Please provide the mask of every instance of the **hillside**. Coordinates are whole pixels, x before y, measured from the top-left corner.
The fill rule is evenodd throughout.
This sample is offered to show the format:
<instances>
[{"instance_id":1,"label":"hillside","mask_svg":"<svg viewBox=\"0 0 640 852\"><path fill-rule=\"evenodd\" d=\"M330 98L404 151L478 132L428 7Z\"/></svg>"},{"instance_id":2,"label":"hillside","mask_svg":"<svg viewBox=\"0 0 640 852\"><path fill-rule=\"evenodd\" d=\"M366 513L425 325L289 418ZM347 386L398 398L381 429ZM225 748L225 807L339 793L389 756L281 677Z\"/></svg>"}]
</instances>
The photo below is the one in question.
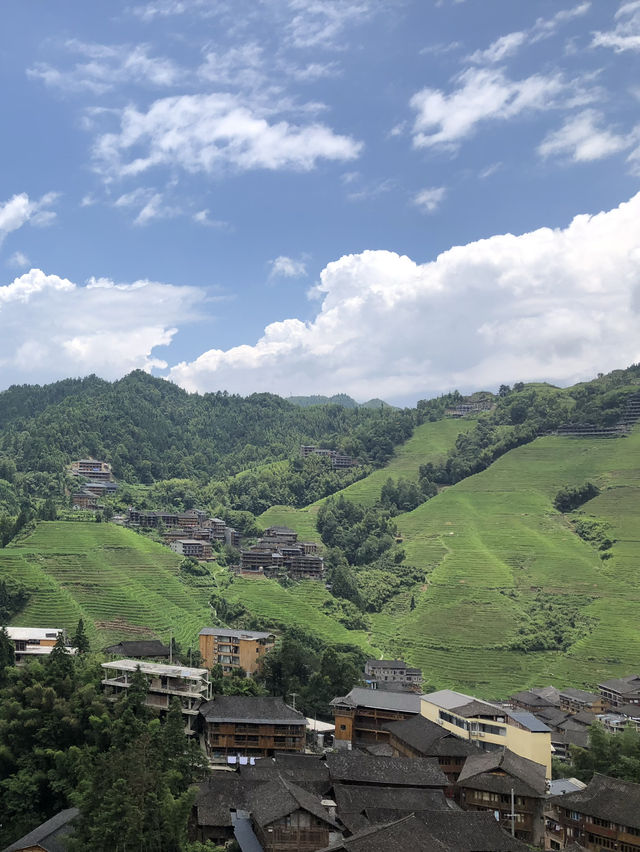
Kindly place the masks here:
<instances>
[{"instance_id":1,"label":"hillside","mask_svg":"<svg viewBox=\"0 0 640 852\"><path fill-rule=\"evenodd\" d=\"M475 425L475 420L441 420L423 423L415 428L411 436L406 442L399 446L391 459L385 466L374 471L368 476L336 493L352 501L371 507L379 498L382 487L389 477L396 480L402 477L408 480L417 481L420 466L430 461L436 463L442 460L453 446L458 435L468 431ZM314 525L317 513L324 500L320 500L302 509L297 509L287 506L274 506L259 516L258 521L262 526L285 525L295 530L301 539L317 539L318 535Z\"/></svg>"},{"instance_id":2,"label":"hillside","mask_svg":"<svg viewBox=\"0 0 640 852\"><path fill-rule=\"evenodd\" d=\"M416 609L395 622L389 643L398 651L405 649L408 660L422 667L432 686L455 685L499 696L534 683L593 683L600 677L636 669L640 653L640 553L637 520L640 510L640 432L637 428L629 438L609 440L545 437L507 453L488 469L445 490L431 501L396 519L403 536L408 563L425 567L428 581L416 601ZM582 484L587 478L598 485L603 493L567 517L553 509L553 498L562 486ZM611 558L603 560L594 546L576 535L571 519L600 519L610 525ZM528 636L566 646L563 650L516 650Z\"/></svg>"}]
</instances>

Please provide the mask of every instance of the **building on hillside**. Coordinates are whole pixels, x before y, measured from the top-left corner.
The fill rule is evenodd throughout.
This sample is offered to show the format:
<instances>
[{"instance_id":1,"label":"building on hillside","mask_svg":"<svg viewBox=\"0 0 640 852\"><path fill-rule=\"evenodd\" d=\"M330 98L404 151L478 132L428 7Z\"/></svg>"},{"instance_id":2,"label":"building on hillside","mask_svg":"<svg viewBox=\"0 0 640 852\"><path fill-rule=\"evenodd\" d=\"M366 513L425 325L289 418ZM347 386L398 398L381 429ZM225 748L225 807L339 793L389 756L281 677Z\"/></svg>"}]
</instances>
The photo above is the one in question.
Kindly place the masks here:
<instances>
[{"instance_id":1,"label":"building on hillside","mask_svg":"<svg viewBox=\"0 0 640 852\"><path fill-rule=\"evenodd\" d=\"M73 822L79 814L79 808L70 808L60 812L5 848L2 852L63 852L66 847L65 838L72 832Z\"/></svg>"},{"instance_id":2,"label":"building on hillside","mask_svg":"<svg viewBox=\"0 0 640 852\"><path fill-rule=\"evenodd\" d=\"M285 571L290 578L297 580L306 579L321 580L324 574L324 561L322 557L315 555L306 555L302 546L298 545L270 543L269 538L263 538L256 547L241 551L240 572L245 575L259 575L272 576L280 571Z\"/></svg>"},{"instance_id":3,"label":"building on hillside","mask_svg":"<svg viewBox=\"0 0 640 852\"><path fill-rule=\"evenodd\" d=\"M200 722L207 753L210 757L219 758L239 755L257 757L265 757L281 751L294 752L303 752L305 747L306 720L303 714L286 705L281 697L227 696L217 696L200 707Z\"/></svg>"},{"instance_id":4,"label":"building on hillside","mask_svg":"<svg viewBox=\"0 0 640 852\"><path fill-rule=\"evenodd\" d=\"M542 846L544 838L544 808L547 790L545 767L506 750L499 752L474 754L468 757L460 774L457 783L460 804L464 809L487 811L493 813L503 827L510 831L513 819L515 836L530 845Z\"/></svg>"},{"instance_id":5,"label":"building on hillside","mask_svg":"<svg viewBox=\"0 0 640 852\"><path fill-rule=\"evenodd\" d=\"M259 668L265 655L274 647L275 637L273 633L214 627L204 627L199 634L199 648L203 663L209 670L215 665L221 665L225 674L231 674L234 670L242 669L249 675L253 675Z\"/></svg>"},{"instance_id":6,"label":"building on hillside","mask_svg":"<svg viewBox=\"0 0 640 852\"><path fill-rule=\"evenodd\" d=\"M84 486L84 490L95 495L96 496L102 498L113 495L117 492L118 486L115 481L87 481Z\"/></svg>"},{"instance_id":7,"label":"building on hillside","mask_svg":"<svg viewBox=\"0 0 640 852\"><path fill-rule=\"evenodd\" d=\"M388 689L394 691L400 691L421 692L422 670L410 667L402 660L371 660L365 662L365 680L371 688Z\"/></svg>"},{"instance_id":8,"label":"building on hillside","mask_svg":"<svg viewBox=\"0 0 640 852\"><path fill-rule=\"evenodd\" d=\"M67 640L66 630L59 628L41 628L8 626L6 629L9 637L14 646L16 666L26 665L32 659L50 655L57 641L59 635L62 635L66 646ZM77 649L67 646L67 652L76 654Z\"/></svg>"},{"instance_id":9,"label":"building on hillside","mask_svg":"<svg viewBox=\"0 0 640 852\"><path fill-rule=\"evenodd\" d=\"M145 704L161 713L169 710L173 698L178 698L185 721L185 733L192 735L196 730L196 720L201 703L211 698L211 686L208 669L178 666L149 662L132 659L122 659L101 664L105 674L102 679L103 691L108 699L114 701L131 686L132 677L138 669L146 677L149 687Z\"/></svg>"},{"instance_id":10,"label":"building on hillside","mask_svg":"<svg viewBox=\"0 0 640 852\"><path fill-rule=\"evenodd\" d=\"M551 686L542 688L536 688L516 693L510 697L509 702L514 709L521 709L536 714L542 711L560 707L560 692L554 687Z\"/></svg>"},{"instance_id":11,"label":"building on hillside","mask_svg":"<svg viewBox=\"0 0 640 852\"><path fill-rule=\"evenodd\" d=\"M551 732L548 726L526 711L516 711L451 690L442 690L421 696L421 712L423 716L441 725L451 732L464 736L485 751L495 751L507 748L521 756L545 766L547 778L551 778Z\"/></svg>"},{"instance_id":12,"label":"building on hillside","mask_svg":"<svg viewBox=\"0 0 640 852\"><path fill-rule=\"evenodd\" d=\"M447 777L449 784L448 794L453 794L452 786L456 781L469 755L478 753L477 747L421 715L417 715L404 720L387 724L386 728L389 733L389 742L393 756L406 757L426 757L437 758L440 768Z\"/></svg>"},{"instance_id":13,"label":"building on hillside","mask_svg":"<svg viewBox=\"0 0 640 852\"><path fill-rule=\"evenodd\" d=\"M233 528L227 527L225 529L224 540L226 545L235 548L240 548L241 538L240 533Z\"/></svg>"},{"instance_id":14,"label":"building on hillside","mask_svg":"<svg viewBox=\"0 0 640 852\"><path fill-rule=\"evenodd\" d=\"M584 789L548 799L545 815L546 823L546 849L560 850L572 843L578 843L591 852L601 852L605 850L617 850L621 852L638 852L640 848L640 785L596 774Z\"/></svg>"},{"instance_id":15,"label":"building on hillside","mask_svg":"<svg viewBox=\"0 0 640 852\"><path fill-rule=\"evenodd\" d=\"M211 537L213 540L224 541L225 535L225 531L227 527L224 521L219 518L209 518L205 521L203 526L207 527L211 529Z\"/></svg>"},{"instance_id":16,"label":"building on hillside","mask_svg":"<svg viewBox=\"0 0 640 852\"><path fill-rule=\"evenodd\" d=\"M95 482L100 481L111 481L113 477L110 464L101 460L91 459L80 459L71 463L70 468L72 475L84 477Z\"/></svg>"},{"instance_id":17,"label":"building on hillside","mask_svg":"<svg viewBox=\"0 0 640 852\"><path fill-rule=\"evenodd\" d=\"M280 544L295 544L297 541L297 533L290 528L282 526L273 526L266 529L262 535L262 541Z\"/></svg>"},{"instance_id":18,"label":"building on hillside","mask_svg":"<svg viewBox=\"0 0 640 852\"><path fill-rule=\"evenodd\" d=\"M329 459L334 469L346 469L354 466L358 466L359 463L357 459L341 453L335 450L322 448L311 445L301 445L301 454L304 459L311 455L318 455Z\"/></svg>"},{"instance_id":19,"label":"building on hillside","mask_svg":"<svg viewBox=\"0 0 640 852\"><path fill-rule=\"evenodd\" d=\"M484 411L491 410L494 404L490 401L479 401L481 402L465 403L461 403L446 410L444 415L454 418L461 418Z\"/></svg>"},{"instance_id":20,"label":"building on hillside","mask_svg":"<svg viewBox=\"0 0 640 852\"><path fill-rule=\"evenodd\" d=\"M640 676L636 674L632 674L624 677L610 680L599 684L598 688L603 699L611 707L617 707L628 704L640 704Z\"/></svg>"},{"instance_id":21,"label":"building on hillside","mask_svg":"<svg viewBox=\"0 0 640 852\"><path fill-rule=\"evenodd\" d=\"M560 709L572 714L574 714L584 711L588 712L592 714L604 713L608 708L607 704L601 695L574 688L565 688L559 692L560 704Z\"/></svg>"},{"instance_id":22,"label":"building on hillside","mask_svg":"<svg viewBox=\"0 0 640 852\"><path fill-rule=\"evenodd\" d=\"M100 509L99 499L95 494L85 489L84 490L74 492L71 496L71 505L73 510L87 510L94 511Z\"/></svg>"},{"instance_id":23,"label":"building on hillside","mask_svg":"<svg viewBox=\"0 0 640 852\"><path fill-rule=\"evenodd\" d=\"M104 653L121 658L126 658L167 659L170 657L170 648L159 641L160 640L142 640L122 641L114 645L108 646L104 648Z\"/></svg>"},{"instance_id":24,"label":"building on hillside","mask_svg":"<svg viewBox=\"0 0 640 852\"><path fill-rule=\"evenodd\" d=\"M608 713L598 715L598 719L610 733L620 733L624 731L626 727L630 725L640 732L640 705L634 704L617 706L615 710Z\"/></svg>"},{"instance_id":25,"label":"building on hillside","mask_svg":"<svg viewBox=\"0 0 640 852\"><path fill-rule=\"evenodd\" d=\"M346 696L334 698L330 703L334 714L335 730L334 744L336 748L346 749L361 743L388 743L389 739L388 723L420 715L420 696L412 693L368 689L355 686Z\"/></svg>"},{"instance_id":26,"label":"building on hillside","mask_svg":"<svg viewBox=\"0 0 640 852\"><path fill-rule=\"evenodd\" d=\"M170 546L171 550L181 556L203 560L210 560L212 557L212 549L209 542L196 539L178 539L171 542Z\"/></svg>"}]
</instances>

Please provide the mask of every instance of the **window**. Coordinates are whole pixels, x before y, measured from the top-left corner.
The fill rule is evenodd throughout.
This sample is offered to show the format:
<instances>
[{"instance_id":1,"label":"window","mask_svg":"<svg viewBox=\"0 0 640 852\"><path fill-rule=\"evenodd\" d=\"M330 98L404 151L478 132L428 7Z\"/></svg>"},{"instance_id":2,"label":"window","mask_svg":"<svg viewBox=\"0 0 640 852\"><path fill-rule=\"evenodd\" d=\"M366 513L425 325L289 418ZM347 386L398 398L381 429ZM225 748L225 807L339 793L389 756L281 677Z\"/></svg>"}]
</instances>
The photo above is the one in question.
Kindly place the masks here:
<instances>
[{"instance_id":1,"label":"window","mask_svg":"<svg viewBox=\"0 0 640 852\"><path fill-rule=\"evenodd\" d=\"M339 729L343 731L346 730L346 724L341 724Z\"/></svg>"}]
</instances>

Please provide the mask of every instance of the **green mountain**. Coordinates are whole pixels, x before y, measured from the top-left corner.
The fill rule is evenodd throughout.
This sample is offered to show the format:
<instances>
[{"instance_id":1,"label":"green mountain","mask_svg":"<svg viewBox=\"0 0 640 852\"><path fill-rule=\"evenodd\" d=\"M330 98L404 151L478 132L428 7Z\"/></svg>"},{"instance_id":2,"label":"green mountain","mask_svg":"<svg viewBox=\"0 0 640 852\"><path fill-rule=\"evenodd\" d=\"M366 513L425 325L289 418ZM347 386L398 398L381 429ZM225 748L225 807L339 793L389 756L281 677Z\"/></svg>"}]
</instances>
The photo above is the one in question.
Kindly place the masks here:
<instances>
[{"instance_id":1,"label":"green mountain","mask_svg":"<svg viewBox=\"0 0 640 852\"><path fill-rule=\"evenodd\" d=\"M349 409L354 409L358 408L369 409L393 408L394 407L380 399L375 398L362 403L357 402L347 394L341 393L329 397L321 395L301 396L293 396L287 397L287 402L304 408L312 406L325 405L329 404L336 405Z\"/></svg>"}]
</instances>

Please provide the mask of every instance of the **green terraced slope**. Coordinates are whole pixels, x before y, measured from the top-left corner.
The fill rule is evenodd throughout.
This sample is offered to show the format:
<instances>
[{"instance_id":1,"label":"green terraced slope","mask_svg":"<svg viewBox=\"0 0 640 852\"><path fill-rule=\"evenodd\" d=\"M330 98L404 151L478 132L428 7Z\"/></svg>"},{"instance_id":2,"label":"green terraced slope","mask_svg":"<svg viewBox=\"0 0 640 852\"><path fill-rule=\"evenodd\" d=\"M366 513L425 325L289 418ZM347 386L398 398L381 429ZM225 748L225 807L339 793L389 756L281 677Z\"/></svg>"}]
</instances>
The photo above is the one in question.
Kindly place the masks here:
<instances>
[{"instance_id":1,"label":"green terraced slope","mask_svg":"<svg viewBox=\"0 0 640 852\"><path fill-rule=\"evenodd\" d=\"M546 437L507 453L488 469L443 491L431 501L396 519L403 537L408 563L426 568L427 582L415 594L416 608L395 619L375 616L373 639L388 653L398 654L422 668L428 682L437 687L457 687L497 698L535 683L593 684L603 677L637 670L640 657L640 431L636 430L629 438L610 440ZM615 542L611 558L603 562L595 548L577 536L567 518L553 508L553 497L562 486L581 484L588 479L599 485L603 493L573 514L608 521ZM523 653L508 646L533 631L531 614L547 613L534 598L540 590L553 595L553 606L569 606L577 626L569 648Z\"/></svg>"},{"instance_id":2,"label":"green terraced slope","mask_svg":"<svg viewBox=\"0 0 640 852\"><path fill-rule=\"evenodd\" d=\"M337 493L348 499L369 506L373 505L379 497L382 488L389 477L395 480L402 478L414 481L418 479L420 466L430 461L436 462L443 458L454 445L458 434L470 430L475 424L475 419L455 420L451 419L425 423L415 428L411 437L399 447L394 456L386 466L373 472L368 476ZM273 506L257 518L265 528L274 525L283 525L294 529L302 540L311 540L318 539L315 523L318 510L325 498L301 509L284 506Z\"/></svg>"},{"instance_id":3,"label":"green terraced slope","mask_svg":"<svg viewBox=\"0 0 640 852\"><path fill-rule=\"evenodd\" d=\"M181 574L178 568L181 559L168 549L139 534L112 524L87 522L40 522L31 536L0 550L0 578L11 577L22 583L32 594L26 608L12 620L12 624L39 627L64 627L73 632L79 618L83 617L93 648L99 648L123 638L160 638L168 642L170 632L183 647L196 647L199 630L211 622L210 596L218 587L215 572L227 579L227 570L214 566L210 576L197 577ZM242 602L255 615L310 630L330 643L358 644L371 654L373 650L362 631L349 631L334 618L323 613L323 605L329 596L323 585L309 582L299 584L288 590L271 580L235 578L224 594L231 600Z\"/></svg>"}]
</instances>

